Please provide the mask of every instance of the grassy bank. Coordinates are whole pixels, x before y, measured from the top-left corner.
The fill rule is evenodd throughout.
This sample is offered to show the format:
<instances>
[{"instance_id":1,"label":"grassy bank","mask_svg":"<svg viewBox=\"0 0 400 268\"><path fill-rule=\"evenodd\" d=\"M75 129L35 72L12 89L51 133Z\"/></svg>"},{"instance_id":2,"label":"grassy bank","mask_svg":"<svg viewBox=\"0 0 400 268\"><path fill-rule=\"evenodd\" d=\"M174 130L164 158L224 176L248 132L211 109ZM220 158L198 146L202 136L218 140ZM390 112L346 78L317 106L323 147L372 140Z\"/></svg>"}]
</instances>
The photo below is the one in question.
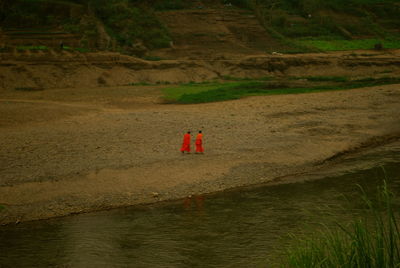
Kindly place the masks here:
<instances>
[{"instance_id":1,"label":"grassy bank","mask_svg":"<svg viewBox=\"0 0 400 268\"><path fill-rule=\"evenodd\" d=\"M398 222L398 213L394 208L394 199L392 194L388 189L385 183L379 190L376 200L372 201L363 194L363 197L366 208L363 218L354 220L348 227L338 223L336 229L328 228L321 233L310 238L299 240L298 245L289 250L286 262L282 267L311 268L316 267L320 268L341 267L369 267L373 268L390 267L400 267L400 234Z\"/></svg>"},{"instance_id":2,"label":"grassy bank","mask_svg":"<svg viewBox=\"0 0 400 268\"><path fill-rule=\"evenodd\" d=\"M265 28L273 36L293 48L283 52L298 52L367 49L378 47L389 48L400 48L400 36L397 30L400 26L400 22L397 17L400 12L400 7L394 0L354 0L350 1L338 0L327 1L315 0L284 0L276 1L262 0L256 1L246 0L225 1L231 2L238 7L252 10Z\"/></svg>"},{"instance_id":3,"label":"grassy bank","mask_svg":"<svg viewBox=\"0 0 400 268\"><path fill-rule=\"evenodd\" d=\"M331 90L341 90L365 87L388 84L400 83L400 78L394 77L372 78L367 78L356 80L351 80L347 77L337 77L316 76L312 77L292 77L284 82L280 81L250 80L243 80L231 82L192 83L164 89L164 99L168 102L187 104L198 103L214 102L237 99L248 96L288 94L294 94L320 92ZM288 80L298 80L300 79L309 81L306 86L299 86L295 84L291 84Z\"/></svg>"},{"instance_id":4,"label":"grassy bank","mask_svg":"<svg viewBox=\"0 0 400 268\"><path fill-rule=\"evenodd\" d=\"M400 40L392 40L370 39L348 40L316 40L311 39L309 40L305 40L299 41L302 45L310 47L316 48L323 51L331 51L354 50L359 50L374 49L377 44L381 44L382 48L391 49L400 49Z\"/></svg>"}]
</instances>

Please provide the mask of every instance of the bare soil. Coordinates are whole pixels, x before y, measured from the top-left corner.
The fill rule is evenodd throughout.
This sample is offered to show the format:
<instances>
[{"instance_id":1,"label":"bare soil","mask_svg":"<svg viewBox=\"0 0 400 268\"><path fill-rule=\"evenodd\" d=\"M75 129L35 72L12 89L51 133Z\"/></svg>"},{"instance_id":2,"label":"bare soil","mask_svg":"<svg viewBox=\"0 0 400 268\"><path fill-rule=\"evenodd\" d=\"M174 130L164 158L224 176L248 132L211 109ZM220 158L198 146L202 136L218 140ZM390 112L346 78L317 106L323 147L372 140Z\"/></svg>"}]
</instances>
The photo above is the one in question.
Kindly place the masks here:
<instances>
[{"instance_id":1,"label":"bare soil","mask_svg":"<svg viewBox=\"0 0 400 268\"><path fill-rule=\"evenodd\" d=\"M0 211L0 224L60 216L76 213L181 198L189 195L213 192L246 185L284 182L287 175L303 174L330 164L332 157L361 148L396 140L400 135L400 84L368 88L308 94L252 97L234 101L196 105L177 105L160 103L162 86L141 86L50 89L39 91L28 91L4 90L0 95L0 203L7 208ZM191 129L194 135L198 129L204 130L205 154L181 154L179 150L184 132Z\"/></svg>"},{"instance_id":2,"label":"bare soil","mask_svg":"<svg viewBox=\"0 0 400 268\"><path fill-rule=\"evenodd\" d=\"M167 27L173 41L170 48L155 50L150 53L165 59L206 59L213 58L226 59L239 58L245 55L256 55L265 52L281 51L289 48L274 38L262 27L254 14L248 11L229 7L222 5L212 8L195 8L191 10L165 11L157 14L160 19Z\"/></svg>"},{"instance_id":3,"label":"bare soil","mask_svg":"<svg viewBox=\"0 0 400 268\"><path fill-rule=\"evenodd\" d=\"M295 54L291 55L273 54L243 55L238 58L228 56L222 58L211 53L207 59L180 59L156 61L147 61L133 57L110 52L88 53L82 53L50 50L52 51L29 54L30 52L0 53L0 92L7 94L16 90L34 90L69 88L84 88L122 86L141 83L164 84L169 83L198 82L222 79L227 76L243 78L256 78L270 76L278 77L297 76L344 76L361 77L398 76L400 72L400 50L368 51L353 51L312 54Z\"/></svg>"}]
</instances>

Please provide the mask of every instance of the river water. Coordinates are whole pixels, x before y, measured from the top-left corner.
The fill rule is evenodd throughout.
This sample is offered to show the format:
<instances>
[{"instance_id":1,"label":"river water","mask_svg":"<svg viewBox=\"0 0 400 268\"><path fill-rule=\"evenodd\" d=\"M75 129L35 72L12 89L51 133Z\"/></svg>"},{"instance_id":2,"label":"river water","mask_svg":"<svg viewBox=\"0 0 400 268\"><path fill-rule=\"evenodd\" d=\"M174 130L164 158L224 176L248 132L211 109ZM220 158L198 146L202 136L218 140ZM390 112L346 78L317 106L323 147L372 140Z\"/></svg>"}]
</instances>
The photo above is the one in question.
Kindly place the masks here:
<instances>
[{"instance_id":1,"label":"river water","mask_svg":"<svg viewBox=\"0 0 400 268\"><path fill-rule=\"evenodd\" d=\"M343 159L332 167L296 178L302 182L269 186L262 186L230 191L204 196L196 196L178 201L140 207L134 207L47 220L0 227L0 267L270 267L279 263L285 254L285 249L294 242L289 234L311 234L322 223L329 225L337 221L344 223L359 214L363 207L357 184L361 185L371 197L385 176L393 192L400 196L400 143L394 143Z\"/></svg>"}]
</instances>

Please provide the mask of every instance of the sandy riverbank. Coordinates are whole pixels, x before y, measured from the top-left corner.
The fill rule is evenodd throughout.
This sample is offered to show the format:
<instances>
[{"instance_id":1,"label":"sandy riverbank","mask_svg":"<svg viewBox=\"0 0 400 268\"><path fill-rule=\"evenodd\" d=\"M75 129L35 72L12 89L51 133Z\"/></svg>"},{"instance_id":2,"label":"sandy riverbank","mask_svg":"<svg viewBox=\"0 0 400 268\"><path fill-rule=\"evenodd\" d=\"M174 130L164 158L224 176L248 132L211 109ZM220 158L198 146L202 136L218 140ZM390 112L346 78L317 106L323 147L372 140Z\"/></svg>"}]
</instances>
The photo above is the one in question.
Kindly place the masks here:
<instances>
[{"instance_id":1,"label":"sandy riverbank","mask_svg":"<svg viewBox=\"0 0 400 268\"><path fill-rule=\"evenodd\" d=\"M165 105L159 103L159 87L84 88L51 90L37 92L4 94L0 96L1 117L0 122L0 202L7 208L0 211L0 224L60 216L75 213L180 198L192 194L213 192L240 186L276 181L287 175L307 172L318 167L331 157L358 147L395 139L400 136L400 85L377 86L378 87L310 94L254 97L229 102L194 105ZM195 131L201 128L204 133L206 151L204 155L181 155L179 149L183 133L188 129Z\"/></svg>"}]
</instances>

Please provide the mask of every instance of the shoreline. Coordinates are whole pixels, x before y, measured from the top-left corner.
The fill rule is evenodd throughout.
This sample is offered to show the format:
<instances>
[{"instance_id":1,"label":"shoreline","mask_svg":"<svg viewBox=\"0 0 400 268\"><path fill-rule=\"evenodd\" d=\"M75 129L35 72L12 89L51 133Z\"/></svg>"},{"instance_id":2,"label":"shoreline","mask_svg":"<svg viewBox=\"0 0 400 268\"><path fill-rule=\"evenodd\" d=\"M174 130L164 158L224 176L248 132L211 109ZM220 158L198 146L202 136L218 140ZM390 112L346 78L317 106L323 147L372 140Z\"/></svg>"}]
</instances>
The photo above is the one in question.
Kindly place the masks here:
<instances>
[{"instance_id":1,"label":"shoreline","mask_svg":"<svg viewBox=\"0 0 400 268\"><path fill-rule=\"evenodd\" d=\"M17 219L16 221L2 222L0 225L4 226L26 222L40 221L66 217L81 214L125 208L142 206L163 205L169 203L177 202L186 198L189 198L197 196L210 196L225 192L232 192L257 188L274 186L282 184L287 184L305 182L314 179L298 179L301 178L308 177L312 174L320 170L333 168L338 165L340 166L342 159L357 154L363 154L374 149L386 146L400 141L400 132L399 134L386 137L376 137L374 143L367 142L358 146L353 150L348 150L345 152L341 152L336 156L330 158L305 168L301 172L293 174L286 174L279 177L275 177L270 180L232 186L227 187L204 192L196 190L196 185L187 185L183 188L191 189L193 190L180 190L178 195L172 196L153 192L153 198L145 198L132 203L119 204L111 207L107 206L92 210L84 210L47 217L34 218L25 220ZM227 178L217 178L213 183L218 186L218 180L226 181ZM319 177L316 179L321 179L325 177Z\"/></svg>"},{"instance_id":2,"label":"shoreline","mask_svg":"<svg viewBox=\"0 0 400 268\"><path fill-rule=\"evenodd\" d=\"M381 144L399 139L400 133L399 117L400 89L398 84L353 90L295 95L253 97L224 103L223 107L217 103L197 105L154 105L147 108L119 110L102 110L61 118L56 121L22 125L0 133L0 159L11 166L1 170L0 203L7 206L0 213L0 225L64 216L73 214L180 199L190 195L215 193L240 187L279 183L279 178L293 177L293 174L302 174L331 165L343 156ZM181 155L178 151L184 129L195 129L199 125L205 128L205 155ZM55 109L68 109L58 105Z\"/></svg>"}]
</instances>

